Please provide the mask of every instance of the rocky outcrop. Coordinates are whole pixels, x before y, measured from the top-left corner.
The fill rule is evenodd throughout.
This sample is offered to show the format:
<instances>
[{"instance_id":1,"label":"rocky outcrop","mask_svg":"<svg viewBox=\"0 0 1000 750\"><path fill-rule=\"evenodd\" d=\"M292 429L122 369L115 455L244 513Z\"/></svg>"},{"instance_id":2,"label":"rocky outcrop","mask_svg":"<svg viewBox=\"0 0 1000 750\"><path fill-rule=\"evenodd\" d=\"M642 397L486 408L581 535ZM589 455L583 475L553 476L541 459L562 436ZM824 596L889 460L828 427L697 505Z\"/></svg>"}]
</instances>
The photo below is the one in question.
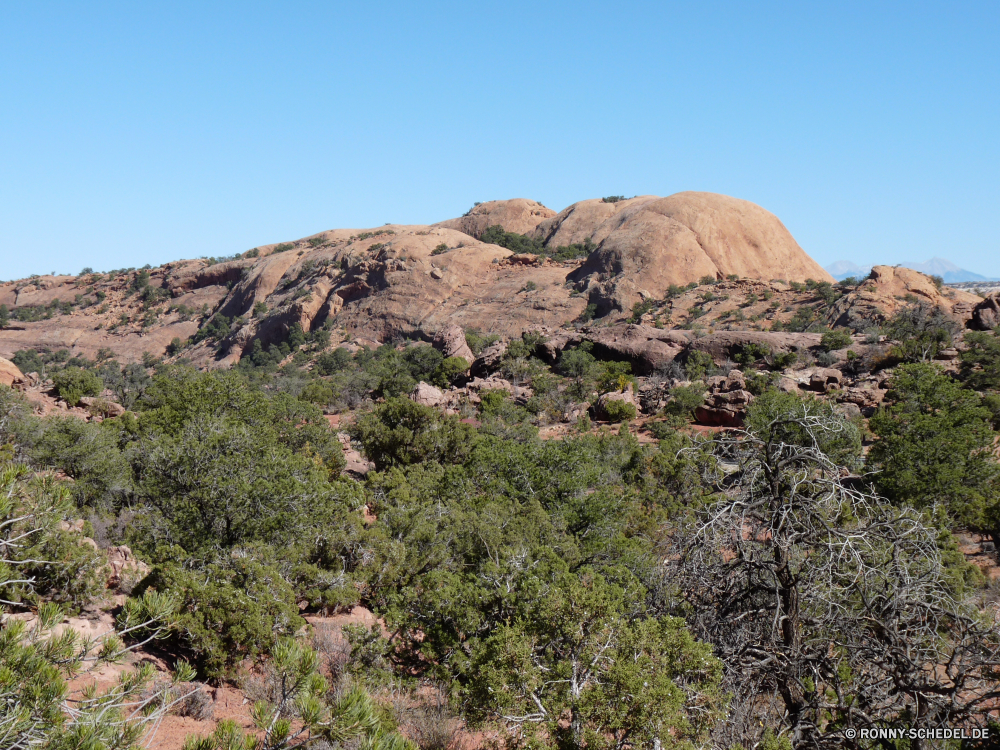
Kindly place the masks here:
<instances>
[{"instance_id":1,"label":"rocky outcrop","mask_svg":"<svg viewBox=\"0 0 1000 750\"><path fill-rule=\"evenodd\" d=\"M603 358L626 359L632 363L634 373L639 374L648 374L665 368L678 356L689 343L689 334L684 331L673 331L646 326L625 324L624 325L585 329L584 337L594 344L595 353Z\"/></svg>"},{"instance_id":2,"label":"rocky outcrop","mask_svg":"<svg viewBox=\"0 0 1000 750\"><path fill-rule=\"evenodd\" d=\"M611 404L626 404L634 408L637 415L639 410L633 387L630 383L624 391L615 391L601 395L594 404L591 410L595 419L600 420L614 419L621 416L613 413L611 410Z\"/></svg>"},{"instance_id":3,"label":"rocky outcrop","mask_svg":"<svg viewBox=\"0 0 1000 750\"><path fill-rule=\"evenodd\" d=\"M589 201L573 205L536 229L536 235L545 237L548 247L588 239L598 247L571 277L580 291L587 291L591 302L604 309L627 310L646 293L661 298L670 285L683 285L706 276L721 279L732 274L744 278L833 281L832 277L803 251L776 216L747 201L711 193L683 192L662 199L651 195L611 204Z\"/></svg>"},{"instance_id":4,"label":"rocky outcrop","mask_svg":"<svg viewBox=\"0 0 1000 750\"><path fill-rule=\"evenodd\" d=\"M727 375L708 378L706 382L708 393L705 404L695 409L695 420L700 424L711 426L739 427L743 425L747 407L753 400L752 394L747 391L744 375L740 370L732 370Z\"/></svg>"},{"instance_id":5,"label":"rocky outcrop","mask_svg":"<svg viewBox=\"0 0 1000 750\"><path fill-rule=\"evenodd\" d=\"M80 405L92 413L107 417L115 417L122 416L126 410L122 405L107 398L101 397L93 397L85 396L80 399Z\"/></svg>"},{"instance_id":6,"label":"rocky outcrop","mask_svg":"<svg viewBox=\"0 0 1000 750\"><path fill-rule=\"evenodd\" d=\"M150 570L149 566L137 558L127 545L110 547L107 551L110 572L107 583L107 587L113 589L121 589L129 594L132 586L146 576Z\"/></svg>"},{"instance_id":7,"label":"rocky outcrop","mask_svg":"<svg viewBox=\"0 0 1000 750\"><path fill-rule=\"evenodd\" d=\"M497 371L500 367L503 356L507 348L507 342L501 340L495 342L484 349L474 360L471 367L470 372L474 377L483 377Z\"/></svg>"},{"instance_id":8,"label":"rocky outcrop","mask_svg":"<svg viewBox=\"0 0 1000 750\"><path fill-rule=\"evenodd\" d=\"M991 330L1000 324L1000 293L994 292L987 296L975 305L971 313L968 326L974 330L984 331Z\"/></svg>"},{"instance_id":9,"label":"rocky outcrop","mask_svg":"<svg viewBox=\"0 0 1000 750\"><path fill-rule=\"evenodd\" d=\"M484 378L474 378L466 384L464 388L458 391L459 396L468 396L471 403L479 403L481 393L486 391L497 390L506 392L514 403L524 406L534 393L530 387L515 385L504 379L495 377Z\"/></svg>"},{"instance_id":10,"label":"rocky outcrop","mask_svg":"<svg viewBox=\"0 0 1000 750\"><path fill-rule=\"evenodd\" d=\"M809 377L809 390L823 393L840 387L843 380L843 373L837 369L829 368L817 368Z\"/></svg>"},{"instance_id":11,"label":"rocky outcrop","mask_svg":"<svg viewBox=\"0 0 1000 750\"><path fill-rule=\"evenodd\" d=\"M600 358L629 361L635 374L645 375L664 369L685 349L693 336L687 331L670 330L635 324L620 324L607 326L585 326L573 332L562 330L539 330L545 338L541 348L546 360L553 363L564 349L578 346L585 341L593 343L595 356Z\"/></svg>"},{"instance_id":12,"label":"rocky outcrop","mask_svg":"<svg viewBox=\"0 0 1000 750\"><path fill-rule=\"evenodd\" d=\"M169 278L167 287L172 295L176 297L188 291L209 286L216 286L234 283L240 279L244 269L252 265L254 261L250 259L246 259L191 268L186 268L176 273Z\"/></svg>"},{"instance_id":13,"label":"rocky outcrop","mask_svg":"<svg viewBox=\"0 0 1000 750\"><path fill-rule=\"evenodd\" d=\"M23 383L25 379L19 368L10 361L0 357L0 386L8 387L12 387L17 384Z\"/></svg>"},{"instance_id":14,"label":"rocky outcrop","mask_svg":"<svg viewBox=\"0 0 1000 750\"><path fill-rule=\"evenodd\" d=\"M607 220L626 209L633 208L659 199L658 196L647 195L619 201L606 202L602 199L592 199L580 201L571 205L557 214L539 223L531 235L542 240L548 247L556 247L580 244L588 240L593 241L597 231Z\"/></svg>"},{"instance_id":15,"label":"rocky outcrop","mask_svg":"<svg viewBox=\"0 0 1000 750\"><path fill-rule=\"evenodd\" d=\"M974 310L981 298L968 292L947 288L938 288L929 276L907 268L886 266L875 266L866 280L858 287L834 303L833 310L829 317L833 325L860 328L881 323L889 319L902 307L915 304L922 304L939 309L963 323L974 316Z\"/></svg>"},{"instance_id":16,"label":"rocky outcrop","mask_svg":"<svg viewBox=\"0 0 1000 750\"><path fill-rule=\"evenodd\" d=\"M876 411L883 400L887 391L873 381L869 381L845 388L836 395L839 403L852 405L857 407L860 414L865 417L871 417Z\"/></svg>"},{"instance_id":17,"label":"rocky outcrop","mask_svg":"<svg viewBox=\"0 0 1000 750\"><path fill-rule=\"evenodd\" d=\"M555 212L534 201L526 199L513 199L483 202L477 205L465 216L440 222L432 226L457 230L478 239L488 226L501 225L506 231L521 234L531 234L540 223L555 216Z\"/></svg>"},{"instance_id":18,"label":"rocky outcrop","mask_svg":"<svg viewBox=\"0 0 1000 750\"><path fill-rule=\"evenodd\" d=\"M661 298L669 284L731 274L761 278L825 278L773 215L745 201L704 193L682 193L666 198L648 196L616 202L582 201L558 215L532 200L495 201L477 206L468 216L435 225L389 225L368 230L338 229L280 245L262 246L238 259L210 264L204 260L180 261L148 270L150 286L168 293L155 302L137 288L137 272L75 277L44 277L0 285L0 305L48 305L45 313L0 329L0 356L11 357L18 349L68 350L72 356L94 357L106 348L122 363L140 361L144 352L163 357L172 339L189 339L207 319L241 320L220 348L214 339L184 349L182 356L201 368L233 364L259 339L265 344L284 340L293 324L308 332L324 325L344 339L384 342L397 338L428 339L445 330L474 328L509 339L536 327L557 330L580 319L590 303L604 311L627 310L639 298ZM585 334L605 356L630 359L636 372L653 372L668 365L686 344L686 335L646 326L626 330L617 315ZM509 250L474 239L493 224L544 238L549 247L591 240L598 249L587 259L559 261L536 255L514 256ZM564 343L582 340L570 329ZM472 363L471 351L455 351Z\"/></svg>"},{"instance_id":19,"label":"rocky outcrop","mask_svg":"<svg viewBox=\"0 0 1000 750\"><path fill-rule=\"evenodd\" d=\"M421 381L414 388L410 394L410 398L416 403L425 406L440 406L444 401L444 393L439 389Z\"/></svg>"},{"instance_id":20,"label":"rocky outcrop","mask_svg":"<svg viewBox=\"0 0 1000 750\"><path fill-rule=\"evenodd\" d=\"M464 330L456 325L448 325L435 335L433 342L434 347L441 351L445 357L462 357L467 363L471 363L476 359L466 340Z\"/></svg>"},{"instance_id":21,"label":"rocky outcrop","mask_svg":"<svg viewBox=\"0 0 1000 750\"><path fill-rule=\"evenodd\" d=\"M269 296L273 293L291 267L299 261L299 257L293 252L284 252L270 255L250 265L246 273L241 270L234 280L238 282L229 295L221 312L229 317L233 317L250 313L257 302L266 302Z\"/></svg>"},{"instance_id":22,"label":"rocky outcrop","mask_svg":"<svg viewBox=\"0 0 1000 750\"><path fill-rule=\"evenodd\" d=\"M793 333L746 331L726 331L707 335L693 340L690 345L690 350L708 353L716 363L720 364L728 359L732 359L745 347L752 344L766 348L773 354L792 352L799 353L819 345L822 334L812 333Z\"/></svg>"}]
</instances>

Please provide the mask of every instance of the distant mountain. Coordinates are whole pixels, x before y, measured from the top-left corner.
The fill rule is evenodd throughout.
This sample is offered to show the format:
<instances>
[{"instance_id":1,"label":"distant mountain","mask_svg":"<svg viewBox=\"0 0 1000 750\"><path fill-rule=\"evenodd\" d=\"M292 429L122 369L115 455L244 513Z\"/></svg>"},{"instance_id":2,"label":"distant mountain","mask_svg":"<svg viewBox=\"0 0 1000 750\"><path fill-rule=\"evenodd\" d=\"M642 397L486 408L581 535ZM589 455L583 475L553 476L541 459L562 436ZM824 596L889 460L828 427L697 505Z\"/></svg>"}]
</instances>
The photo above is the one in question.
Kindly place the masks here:
<instances>
[{"instance_id":1,"label":"distant mountain","mask_svg":"<svg viewBox=\"0 0 1000 750\"><path fill-rule=\"evenodd\" d=\"M940 258L933 258L925 263L916 263L904 262L899 265L930 275L941 276L946 283L991 280L986 277L963 269L947 260Z\"/></svg>"},{"instance_id":2,"label":"distant mountain","mask_svg":"<svg viewBox=\"0 0 1000 750\"><path fill-rule=\"evenodd\" d=\"M941 276L946 283L981 281L994 280L961 268L947 260L940 258L933 258L923 263L905 262L897 264L926 274ZM829 265L824 268L838 281L851 276L858 277L867 276L872 266L859 266L850 261L840 260Z\"/></svg>"},{"instance_id":3,"label":"distant mountain","mask_svg":"<svg viewBox=\"0 0 1000 750\"><path fill-rule=\"evenodd\" d=\"M825 267L826 271L839 281L852 276L859 278L867 276L871 270L871 266L858 266L851 261L843 260L839 260Z\"/></svg>"}]
</instances>

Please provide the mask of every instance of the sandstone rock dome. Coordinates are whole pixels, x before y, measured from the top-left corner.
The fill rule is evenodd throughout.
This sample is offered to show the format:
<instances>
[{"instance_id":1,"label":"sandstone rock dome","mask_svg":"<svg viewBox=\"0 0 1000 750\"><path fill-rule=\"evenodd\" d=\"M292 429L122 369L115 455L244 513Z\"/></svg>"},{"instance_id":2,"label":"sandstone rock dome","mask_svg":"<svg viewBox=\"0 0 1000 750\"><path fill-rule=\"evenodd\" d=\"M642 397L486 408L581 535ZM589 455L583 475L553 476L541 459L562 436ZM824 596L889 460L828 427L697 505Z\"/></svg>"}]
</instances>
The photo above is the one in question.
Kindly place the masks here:
<instances>
[{"instance_id":1,"label":"sandstone rock dome","mask_svg":"<svg viewBox=\"0 0 1000 750\"><path fill-rule=\"evenodd\" d=\"M495 201L477 206L466 216L440 223L434 226L453 228L479 239L486 227L497 223L509 231L532 236L552 248L590 241L597 247L585 263L568 277L604 312L610 309L626 310L643 296L661 297L671 284L683 285L707 276L720 279L730 275L753 279L815 280L833 282L833 278L804 252L780 220L770 212L748 201L717 194L688 191L664 198L648 195L612 202L596 199L580 201L555 214L535 202L522 200Z\"/></svg>"},{"instance_id":2,"label":"sandstone rock dome","mask_svg":"<svg viewBox=\"0 0 1000 750\"><path fill-rule=\"evenodd\" d=\"M546 238L547 244L557 245L589 238L598 248L572 277L591 291L591 296L603 305L626 309L644 293L660 298L671 284L682 285L709 275L720 279L733 274L742 278L833 281L832 277L807 255L777 217L751 202L717 194L698 192L681 192L665 198L645 196L613 204L590 200L575 204L536 228L536 236Z\"/></svg>"},{"instance_id":3,"label":"sandstone rock dome","mask_svg":"<svg viewBox=\"0 0 1000 750\"><path fill-rule=\"evenodd\" d=\"M454 229L478 239L487 227L500 224L506 231L529 235L543 220L556 216L554 211L532 200L524 199L512 199L484 202L476 206L465 216L436 223L432 226L441 228Z\"/></svg>"}]
</instances>

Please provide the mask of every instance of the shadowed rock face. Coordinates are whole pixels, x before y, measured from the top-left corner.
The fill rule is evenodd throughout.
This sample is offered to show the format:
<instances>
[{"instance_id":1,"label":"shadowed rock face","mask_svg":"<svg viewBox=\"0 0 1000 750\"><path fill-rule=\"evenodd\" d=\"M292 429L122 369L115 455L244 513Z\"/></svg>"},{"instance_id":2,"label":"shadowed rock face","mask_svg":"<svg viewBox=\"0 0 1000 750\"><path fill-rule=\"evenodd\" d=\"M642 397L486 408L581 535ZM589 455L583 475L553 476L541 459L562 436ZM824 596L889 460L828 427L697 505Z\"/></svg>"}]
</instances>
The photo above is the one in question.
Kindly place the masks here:
<instances>
[{"instance_id":1,"label":"shadowed rock face","mask_svg":"<svg viewBox=\"0 0 1000 750\"><path fill-rule=\"evenodd\" d=\"M972 312L971 319L968 324L971 329L983 331L991 330L1000 324L1000 296L995 292L976 304Z\"/></svg>"}]
</instances>

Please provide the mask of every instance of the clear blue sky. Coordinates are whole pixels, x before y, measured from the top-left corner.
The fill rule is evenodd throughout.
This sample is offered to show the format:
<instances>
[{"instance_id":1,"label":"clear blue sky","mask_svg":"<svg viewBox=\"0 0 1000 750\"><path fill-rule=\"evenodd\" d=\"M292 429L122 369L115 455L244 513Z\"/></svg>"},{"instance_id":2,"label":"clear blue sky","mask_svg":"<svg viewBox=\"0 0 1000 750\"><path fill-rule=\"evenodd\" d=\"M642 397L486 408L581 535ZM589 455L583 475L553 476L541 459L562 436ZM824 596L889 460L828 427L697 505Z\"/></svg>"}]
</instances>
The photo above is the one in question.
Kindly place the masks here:
<instances>
[{"instance_id":1,"label":"clear blue sky","mask_svg":"<svg viewBox=\"0 0 1000 750\"><path fill-rule=\"evenodd\" d=\"M474 201L527 196L558 210L577 200L613 194L669 194L686 189L720 192L754 201L778 215L806 250L823 264L842 258L861 263L917 261L939 255L975 272L1000 277L1000 3L494 2L489 3L165 2L5 2L0 37L0 280L47 272L113 268L235 252L332 228L432 222L462 214Z\"/></svg>"}]
</instances>

